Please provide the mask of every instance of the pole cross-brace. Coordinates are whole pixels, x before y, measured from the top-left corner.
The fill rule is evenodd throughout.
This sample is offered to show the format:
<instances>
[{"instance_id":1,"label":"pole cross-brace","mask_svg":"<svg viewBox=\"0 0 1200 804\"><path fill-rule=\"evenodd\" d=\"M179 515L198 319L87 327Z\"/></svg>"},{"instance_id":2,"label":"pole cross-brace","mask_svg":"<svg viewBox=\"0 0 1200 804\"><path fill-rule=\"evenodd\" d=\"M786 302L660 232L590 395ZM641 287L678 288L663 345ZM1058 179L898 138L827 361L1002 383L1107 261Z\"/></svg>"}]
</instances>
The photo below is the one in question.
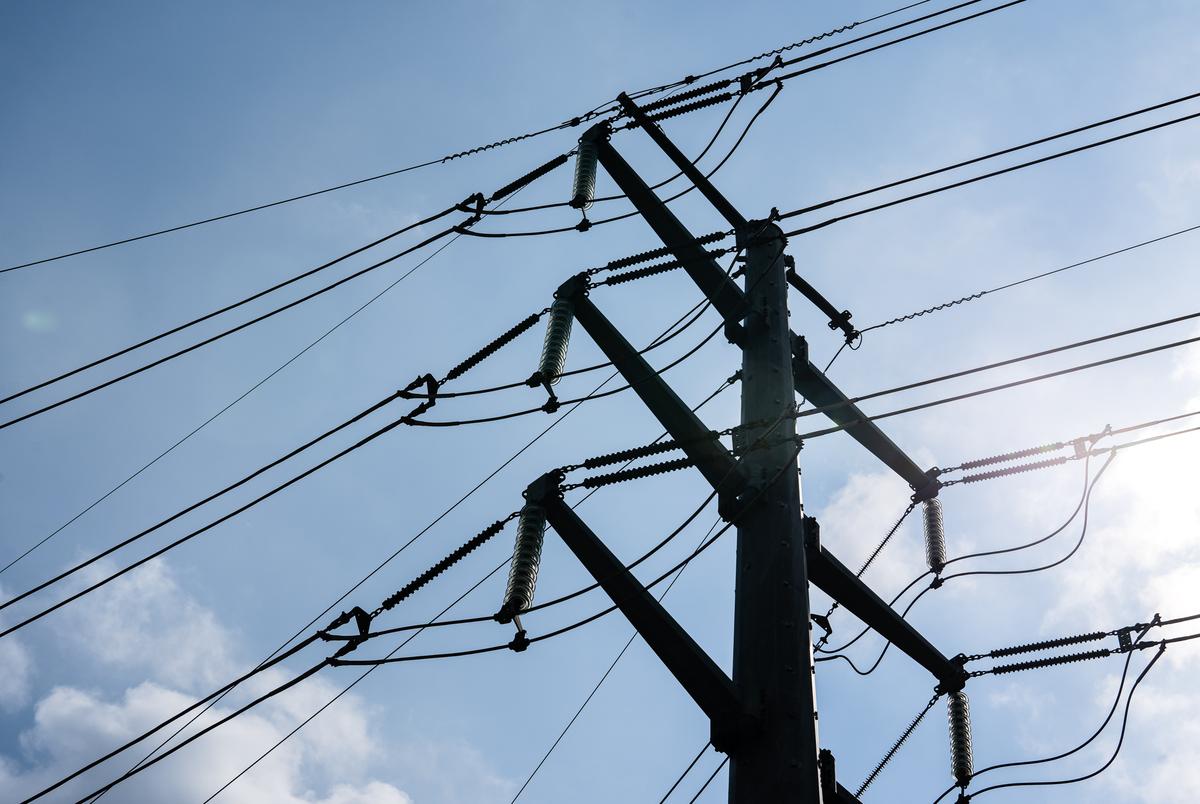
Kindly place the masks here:
<instances>
[{"instance_id":1,"label":"pole cross-brace","mask_svg":"<svg viewBox=\"0 0 1200 804\"><path fill-rule=\"evenodd\" d=\"M820 544L819 525L814 518L805 516L804 521L806 557L810 581L855 616L931 673L939 683L939 689L948 692L961 691L968 677L961 664L945 656L852 572Z\"/></svg>"},{"instance_id":2,"label":"pole cross-brace","mask_svg":"<svg viewBox=\"0 0 1200 804\"><path fill-rule=\"evenodd\" d=\"M563 500L557 473L548 473L532 483L525 492L527 501L542 506L546 512L547 521L685 690L710 719L712 745L719 751L730 753L755 734L757 720L747 713L731 680L570 507Z\"/></svg>"},{"instance_id":3,"label":"pole cross-brace","mask_svg":"<svg viewBox=\"0 0 1200 804\"><path fill-rule=\"evenodd\" d=\"M853 403L817 368L809 361L807 341L801 336L792 335L793 360L792 365L796 391L815 407L826 408L822 412L903 479L918 493L937 482L935 478L920 467Z\"/></svg>"},{"instance_id":4,"label":"pole cross-brace","mask_svg":"<svg viewBox=\"0 0 1200 804\"><path fill-rule=\"evenodd\" d=\"M823 804L862 804L859 800L836 780L836 765L834 755L827 749L820 749L818 764L820 769Z\"/></svg>"},{"instance_id":5,"label":"pole cross-brace","mask_svg":"<svg viewBox=\"0 0 1200 804\"><path fill-rule=\"evenodd\" d=\"M630 386L718 493L719 509L725 517L737 495L744 489L745 482L737 461L712 432L680 398L658 373L594 304L587 296L586 277L576 276L564 283L555 294L557 298L571 300L575 317Z\"/></svg>"}]
</instances>

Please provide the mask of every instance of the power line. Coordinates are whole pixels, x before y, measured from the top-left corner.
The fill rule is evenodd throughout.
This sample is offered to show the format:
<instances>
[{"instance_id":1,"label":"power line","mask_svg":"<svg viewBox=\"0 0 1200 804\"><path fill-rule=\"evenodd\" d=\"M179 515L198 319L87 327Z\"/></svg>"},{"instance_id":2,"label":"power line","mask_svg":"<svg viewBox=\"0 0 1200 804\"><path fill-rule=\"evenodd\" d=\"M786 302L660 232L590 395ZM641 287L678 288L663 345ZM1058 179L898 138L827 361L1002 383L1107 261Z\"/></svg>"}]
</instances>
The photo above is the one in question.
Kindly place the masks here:
<instances>
[{"instance_id":1,"label":"power line","mask_svg":"<svg viewBox=\"0 0 1200 804\"><path fill-rule=\"evenodd\" d=\"M706 742L688 765L660 800L659 804L664 804L670 796L682 782L702 757L711 745L711 742Z\"/></svg>"},{"instance_id":2,"label":"power line","mask_svg":"<svg viewBox=\"0 0 1200 804\"><path fill-rule=\"evenodd\" d=\"M195 343L112 378L43 406L32 411L0 423L1 430L57 408L144 372L210 344L326 293L354 279L373 271L455 232L456 228L450 227L412 246L301 297Z\"/></svg>"},{"instance_id":3,"label":"power line","mask_svg":"<svg viewBox=\"0 0 1200 804\"><path fill-rule=\"evenodd\" d=\"M152 466L184 443L243 400L368 307L455 241L459 235L455 235L415 266L339 321L288 359L196 427L191 430L119 483L96 499L64 523L13 559L0 569L1 574L29 555Z\"/></svg>"},{"instance_id":4,"label":"power line","mask_svg":"<svg viewBox=\"0 0 1200 804\"><path fill-rule=\"evenodd\" d=\"M1100 261L1200 229L1199 224L1146 240L1063 266L1019 279L994 287L986 289L934 306L868 326L860 330L860 334L908 321L976 300L988 295L996 293L1080 267L1096 263Z\"/></svg>"},{"instance_id":5,"label":"power line","mask_svg":"<svg viewBox=\"0 0 1200 804\"><path fill-rule=\"evenodd\" d=\"M53 256L14 265L0 269L0 274L148 239L224 220L372 182L484 152L560 130L577 126L592 119L619 111L612 102L605 102L578 116L553 126L496 141L491 143L371 176L205 218ZM863 20L853 22L828 32L787 45L772 51L672 83L631 93L633 97L643 97L691 83L697 79L706 77L803 46L870 22L890 16L930 1L921 0Z\"/></svg>"},{"instance_id":6,"label":"power line","mask_svg":"<svg viewBox=\"0 0 1200 804\"><path fill-rule=\"evenodd\" d=\"M785 233L789 237L818 230L836 223L958 188L1099 147L1192 120L1200 116L1200 111L1156 124L1035 159L883 203L837 216L818 223L807 226ZM784 219L801 214L805 210L801 209L782 214L779 218Z\"/></svg>"}]
</instances>

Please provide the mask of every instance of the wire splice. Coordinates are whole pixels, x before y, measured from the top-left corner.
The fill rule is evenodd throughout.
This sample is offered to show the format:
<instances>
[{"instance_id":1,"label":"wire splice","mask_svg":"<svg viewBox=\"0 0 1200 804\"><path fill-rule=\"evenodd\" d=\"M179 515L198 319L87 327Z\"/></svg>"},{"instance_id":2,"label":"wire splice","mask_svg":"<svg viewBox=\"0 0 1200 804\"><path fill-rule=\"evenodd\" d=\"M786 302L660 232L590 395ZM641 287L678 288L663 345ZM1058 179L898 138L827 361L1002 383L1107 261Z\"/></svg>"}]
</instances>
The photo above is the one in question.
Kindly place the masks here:
<instances>
[{"instance_id":1,"label":"wire splice","mask_svg":"<svg viewBox=\"0 0 1200 804\"><path fill-rule=\"evenodd\" d=\"M494 617L499 623L508 623L532 605L540 564L544 535L547 524L546 510L541 506L530 503L521 508L503 604Z\"/></svg>"},{"instance_id":2,"label":"wire splice","mask_svg":"<svg viewBox=\"0 0 1200 804\"><path fill-rule=\"evenodd\" d=\"M963 788L968 785L973 774L973 750L968 697L963 690L948 693L947 703L950 741L952 775L958 785Z\"/></svg>"},{"instance_id":3,"label":"wire splice","mask_svg":"<svg viewBox=\"0 0 1200 804\"><path fill-rule=\"evenodd\" d=\"M587 488L597 488L608 485L652 476L680 470L694 466L694 460L686 457L673 460L586 478L575 484L564 486L564 490L582 487Z\"/></svg>"},{"instance_id":4,"label":"wire splice","mask_svg":"<svg viewBox=\"0 0 1200 804\"><path fill-rule=\"evenodd\" d=\"M940 574L947 561L942 505L940 500L936 498L931 498L923 501L923 527L927 564L935 575Z\"/></svg>"},{"instance_id":5,"label":"wire splice","mask_svg":"<svg viewBox=\"0 0 1200 804\"><path fill-rule=\"evenodd\" d=\"M532 314L496 338L449 370L442 381L443 383L460 377L535 325L545 312Z\"/></svg>"}]
</instances>

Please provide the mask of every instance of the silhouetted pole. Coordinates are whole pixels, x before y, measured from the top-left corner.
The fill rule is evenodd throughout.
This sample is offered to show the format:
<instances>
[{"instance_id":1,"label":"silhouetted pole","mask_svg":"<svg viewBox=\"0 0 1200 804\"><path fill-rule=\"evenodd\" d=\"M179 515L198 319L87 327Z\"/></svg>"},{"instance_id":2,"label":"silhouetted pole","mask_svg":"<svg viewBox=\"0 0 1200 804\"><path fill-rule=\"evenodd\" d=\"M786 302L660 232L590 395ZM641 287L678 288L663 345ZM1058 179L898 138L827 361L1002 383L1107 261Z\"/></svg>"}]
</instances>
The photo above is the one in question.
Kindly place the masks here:
<instances>
[{"instance_id":1,"label":"silhouetted pole","mask_svg":"<svg viewBox=\"0 0 1200 804\"><path fill-rule=\"evenodd\" d=\"M785 802L812 804L821 802L818 768L818 747L809 617L808 585L798 472L786 467L795 454L795 419L786 415L762 442L768 446L747 452L742 460L751 491L769 485L738 524L733 679L744 705L761 720L761 732L731 753L729 799L731 804L775 804ZM774 223L751 222L738 235L746 257L745 285L750 311L744 323L742 423L774 422L794 406L794 393L782 232ZM752 445L770 424L749 427L740 444Z\"/></svg>"}]
</instances>

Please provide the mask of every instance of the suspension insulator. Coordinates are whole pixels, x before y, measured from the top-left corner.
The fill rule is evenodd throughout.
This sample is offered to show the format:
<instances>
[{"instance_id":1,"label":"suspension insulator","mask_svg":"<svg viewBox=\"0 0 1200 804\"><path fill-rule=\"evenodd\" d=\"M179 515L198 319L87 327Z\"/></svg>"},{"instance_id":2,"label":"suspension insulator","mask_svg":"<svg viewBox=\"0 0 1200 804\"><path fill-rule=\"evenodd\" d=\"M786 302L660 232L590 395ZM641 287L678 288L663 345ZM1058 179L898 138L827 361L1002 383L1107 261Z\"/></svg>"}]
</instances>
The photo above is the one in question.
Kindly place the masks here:
<instances>
[{"instance_id":1,"label":"suspension insulator","mask_svg":"<svg viewBox=\"0 0 1200 804\"><path fill-rule=\"evenodd\" d=\"M960 690L949 694L947 703L951 754L951 768L956 784L965 788L969 783L973 774L973 752L970 719L969 702L966 693Z\"/></svg>"},{"instance_id":2,"label":"suspension insulator","mask_svg":"<svg viewBox=\"0 0 1200 804\"><path fill-rule=\"evenodd\" d=\"M571 301L557 298L551 307L537 375L541 382L552 385L558 382L564 370L574 313L574 306Z\"/></svg>"},{"instance_id":3,"label":"suspension insulator","mask_svg":"<svg viewBox=\"0 0 1200 804\"><path fill-rule=\"evenodd\" d=\"M529 608L533 600L540 563L547 519L545 510L539 505L528 504L521 509L503 604L495 619L502 623L508 623L517 615Z\"/></svg>"},{"instance_id":4,"label":"suspension insulator","mask_svg":"<svg viewBox=\"0 0 1200 804\"><path fill-rule=\"evenodd\" d=\"M573 208L585 210L593 204L597 174L599 149L596 141L588 136L580 140L576 159L573 186L573 194L569 204Z\"/></svg>"},{"instance_id":5,"label":"suspension insulator","mask_svg":"<svg viewBox=\"0 0 1200 804\"><path fill-rule=\"evenodd\" d=\"M923 502L923 514L925 547L928 566L936 574L940 573L947 561L945 541L943 515L941 503L937 498L932 498Z\"/></svg>"}]
</instances>

